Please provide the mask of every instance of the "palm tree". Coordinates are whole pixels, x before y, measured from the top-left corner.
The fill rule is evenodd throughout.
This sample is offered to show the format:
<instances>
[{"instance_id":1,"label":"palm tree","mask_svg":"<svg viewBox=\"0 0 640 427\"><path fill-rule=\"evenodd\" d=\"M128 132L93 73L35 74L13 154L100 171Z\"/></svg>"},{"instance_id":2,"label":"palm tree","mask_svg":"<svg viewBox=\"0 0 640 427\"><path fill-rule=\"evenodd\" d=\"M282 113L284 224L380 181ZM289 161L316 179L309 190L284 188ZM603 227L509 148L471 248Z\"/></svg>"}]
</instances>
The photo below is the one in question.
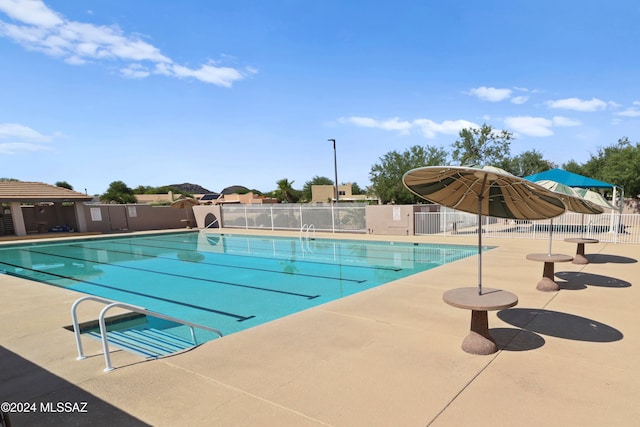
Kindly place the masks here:
<instances>
[{"instance_id":1,"label":"palm tree","mask_svg":"<svg viewBox=\"0 0 640 427\"><path fill-rule=\"evenodd\" d=\"M275 193L277 199L281 202L285 202L289 203L295 201L294 193L295 191L292 186L294 181L289 182L289 179L284 178L277 181L276 183L278 187Z\"/></svg>"}]
</instances>

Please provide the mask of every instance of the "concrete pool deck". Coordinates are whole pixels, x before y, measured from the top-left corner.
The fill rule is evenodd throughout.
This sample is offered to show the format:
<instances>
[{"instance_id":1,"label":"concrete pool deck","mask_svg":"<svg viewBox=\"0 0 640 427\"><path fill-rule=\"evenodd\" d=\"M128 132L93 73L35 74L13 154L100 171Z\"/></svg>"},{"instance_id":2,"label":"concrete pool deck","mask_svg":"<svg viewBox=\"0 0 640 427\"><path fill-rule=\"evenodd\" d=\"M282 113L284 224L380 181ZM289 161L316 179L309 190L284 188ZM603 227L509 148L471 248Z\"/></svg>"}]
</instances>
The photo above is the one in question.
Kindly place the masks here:
<instances>
[{"instance_id":1,"label":"concrete pool deck","mask_svg":"<svg viewBox=\"0 0 640 427\"><path fill-rule=\"evenodd\" d=\"M63 327L70 324L70 306L81 294L0 274L0 402L38 402L35 414L10 414L13 426L30 425L281 426L424 426L509 425L634 426L640 424L640 366L636 360L640 351L640 245L601 243L587 247L588 265L566 263L556 266L555 276L562 289L556 293L535 290L542 275L542 264L525 260L526 254L547 251L547 240L484 239L483 244L497 247L483 254L483 285L516 293L520 303L511 309L489 313L489 329L500 350L486 357L465 353L459 346L469 331L470 312L443 303L442 294L455 287L477 286L477 255L201 345L191 351L150 362L121 351L112 352L113 372L105 373L100 343L83 339L88 358L78 362L73 334ZM336 235L318 233L318 237L477 245L477 235L451 237ZM50 411L59 402L82 403L75 413ZM574 255L575 244L555 241L552 252ZM88 303L79 313L82 320L96 319L99 308ZM233 229L223 231L236 235L245 232ZM294 233L265 233L298 237ZM253 229L246 234L261 234Z\"/></svg>"}]
</instances>

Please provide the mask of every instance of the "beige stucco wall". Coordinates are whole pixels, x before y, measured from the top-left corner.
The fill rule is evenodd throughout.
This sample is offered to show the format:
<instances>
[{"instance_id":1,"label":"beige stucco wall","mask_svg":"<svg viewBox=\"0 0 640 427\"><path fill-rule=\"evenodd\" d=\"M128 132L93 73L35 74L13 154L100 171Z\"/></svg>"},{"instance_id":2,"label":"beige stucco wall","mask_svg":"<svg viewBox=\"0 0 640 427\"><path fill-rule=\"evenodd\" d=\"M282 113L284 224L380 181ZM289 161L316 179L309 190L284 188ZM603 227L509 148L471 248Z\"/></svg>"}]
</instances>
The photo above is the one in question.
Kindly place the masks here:
<instances>
[{"instance_id":1,"label":"beige stucco wall","mask_svg":"<svg viewBox=\"0 0 640 427\"><path fill-rule=\"evenodd\" d=\"M244 194L228 194L223 196L213 203L228 203L251 204L269 204L278 203L277 199L260 196L251 192Z\"/></svg>"},{"instance_id":2,"label":"beige stucco wall","mask_svg":"<svg viewBox=\"0 0 640 427\"><path fill-rule=\"evenodd\" d=\"M209 225L212 228L221 228L222 220L221 207L218 205L199 205L193 207L193 211L195 218L196 224L198 228L204 228L217 219L217 223ZM213 215L208 217L208 220L206 215Z\"/></svg>"},{"instance_id":3,"label":"beige stucco wall","mask_svg":"<svg viewBox=\"0 0 640 427\"><path fill-rule=\"evenodd\" d=\"M168 229L186 228L187 224L186 219L190 219L193 226L194 215L192 209L178 209L167 206L157 206L134 204L122 205L114 204L83 205L87 231L92 232L101 232L106 233L125 230L134 231Z\"/></svg>"},{"instance_id":4,"label":"beige stucco wall","mask_svg":"<svg viewBox=\"0 0 640 427\"><path fill-rule=\"evenodd\" d=\"M413 219L415 207L412 205L378 205L374 206L367 206L365 212L367 234L388 235L400 235L405 236L414 234L414 223Z\"/></svg>"},{"instance_id":5,"label":"beige stucco wall","mask_svg":"<svg viewBox=\"0 0 640 427\"><path fill-rule=\"evenodd\" d=\"M312 198L311 202L316 203L323 203L330 202L335 199L335 187L332 185L311 185L312 194ZM352 186L349 182L348 184L339 185L338 188L339 193L339 198L350 199L360 199L364 201L366 197L365 195L357 196L352 196Z\"/></svg>"}]
</instances>

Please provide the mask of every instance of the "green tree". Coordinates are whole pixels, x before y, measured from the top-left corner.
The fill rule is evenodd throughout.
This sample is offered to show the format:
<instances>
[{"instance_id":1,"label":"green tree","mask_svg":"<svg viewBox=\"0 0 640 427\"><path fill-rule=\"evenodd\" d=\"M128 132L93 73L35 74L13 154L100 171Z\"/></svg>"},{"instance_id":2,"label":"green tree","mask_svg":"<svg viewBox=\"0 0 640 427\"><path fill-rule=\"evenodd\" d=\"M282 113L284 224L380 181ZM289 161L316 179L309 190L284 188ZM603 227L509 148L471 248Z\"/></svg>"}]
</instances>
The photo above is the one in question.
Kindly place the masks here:
<instances>
[{"instance_id":1,"label":"green tree","mask_svg":"<svg viewBox=\"0 0 640 427\"><path fill-rule=\"evenodd\" d=\"M596 175L597 179L617 185L622 186L626 194L631 197L636 197L640 192L640 143L632 144L626 137L619 140L617 144L606 148L600 151L602 157L604 161L600 173Z\"/></svg>"},{"instance_id":2,"label":"green tree","mask_svg":"<svg viewBox=\"0 0 640 427\"><path fill-rule=\"evenodd\" d=\"M134 194L166 194L172 192L176 196L193 197L193 194L173 186L165 186L157 187L140 185L132 190Z\"/></svg>"},{"instance_id":3,"label":"green tree","mask_svg":"<svg viewBox=\"0 0 640 427\"><path fill-rule=\"evenodd\" d=\"M514 139L512 134L506 130L496 131L489 125L483 124L481 128L464 128L459 133L460 138L453 143L452 159L462 165L496 165L501 164L509 157L510 151L510 143Z\"/></svg>"},{"instance_id":4,"label":"green tree","mask_svg":"<svg viewBox=\"0 0 640 427\"><path fill-rule=\"evenodd\" d=\"M583 169L583 166L578 163L574 160L573 159L562 165L562 169L566 170L566 171L581 175L585 175L585 173Z\"/></svg>"},{"instance_id":5,"label":"green tree","mask_svg":"<svg viewBox=\"0 0 640 427\"><path fill-rule=\"evenodd\" d=\"M587 162L581 165L578 164L573 160L563 166L566 170L600 180L623 187L625 194L632 197L636 197L640 192L640 143L631 143L627 137L622 137L617 143L607 147L600 147L595 155L593 153Z\"/></svg>"},{"instance_id":6,"label":"green tree","mask_svg":"<svg viewBox=\"0 0 640 427\"><path fill-rule=\"evenodd\" d=\"M158 194L154 192L155 187L140 185L133 189L134 194Z\"/></svg>"},{"instance_id":7,"label":"green tree","mask_svg":"<svg viewBox=\"0 0 640 427\"><path fill-rule=\"evenodd\" d=\"M294 181L290 181L286 179L281 179L276 182L278 187L273 193L275 198L277 198L281 202L294 203L298 201L301 196L301 192L293 189L292 185Z\"/></svg>"},{"instance_id":8,"label":"green tree","mask_svg":"<svg viewBox=\"0 0 640 427\"><path fill-rule=\"evenodd\" d=\"M73 188L70 184L65 181L59 181L54 184L57 187L65 188L71 190L73 190Z\"/></svg>"},{"instance_id":9,"label":"green tree","mask_svg":"<svg viewBox=\"0 0 640 427\"><path fill-rule=\"evenodd\" d=\"M100 196L101 202L108 203L118 203L122 204L129 203L136 203L137 200L132 189L127 186L124 182L120 181L113 181L109 186L106 192Z\"/></svg>"},{"instance_id":10,"label":"green tree","mask_svg":"<svg viewBox=\"0 0 640 427\"><path fill-rule=\"evenodd\" d=\"M544 159L541 153L534 149L529 151L524 152L512 158L505 158L502 163L497 164L498 166L515 175L522 177L542 172L557 167L555 164L550 161Z\"/></svg>"},{"instance_id":11,"label":"green tree","mask_svg":"<svg viewBox=\"0 0 640 427\"><path fill-rule=\"evenodd\" d=\"M352 185L352 194L355 195L359 195L366 194L366 190L364 190L355 182L354 182L350 185Z\"/></svg>"},{"instance_id":12,"label":"green tree","mask_svg":"<svg viewBox=\"0 0 640 427\"><path fill-rule=\"evenodd\" d=\"M312 185L332 185L335 183L331 179L326 177L320 176L315 176L309 181L305 182L302 191L302 200L307 201L312 200Z\"/></svg>"},{"instance_id":13,"label":"green tree","mask_svg":"<svg viewBox=\"0 0 640 427\"><path fill-rule=\"evenodd\" d=\"M413 146L401 153L394 150L386 154L380 158L380 163L373 165L370 172L371 185L370 188L377 197L384 203L409 204L417 203L424 200L414 195L405 188L402 182L403 175L410 170L418 167L445 164L447 159L447 153L443 149L432 146Z\"/></svg>"}]
</instances>

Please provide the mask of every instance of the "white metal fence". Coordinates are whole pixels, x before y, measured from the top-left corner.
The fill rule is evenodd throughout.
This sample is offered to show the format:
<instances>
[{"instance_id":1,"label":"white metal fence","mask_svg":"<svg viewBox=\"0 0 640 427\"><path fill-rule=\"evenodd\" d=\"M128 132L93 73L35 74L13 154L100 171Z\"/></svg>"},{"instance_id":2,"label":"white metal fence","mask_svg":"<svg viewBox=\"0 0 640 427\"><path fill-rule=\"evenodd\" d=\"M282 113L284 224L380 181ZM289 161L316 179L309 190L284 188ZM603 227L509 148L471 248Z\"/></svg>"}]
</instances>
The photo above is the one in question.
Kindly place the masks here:
<instances>
[{"instance_id":1,"label":"white metal fence","mask_svg":"<svg viewBox=\"0 0 640 427\"><path fill-rule=\"evenodd\" d=\"M363 204L334 205L281 204L274 205L222 205L222 224L226 228L285 230L300 231L304 225L312 225L316 231L363 233L367 232L365 211L367 206ZM604 242L629 243L640 244L640 214L617 214L585 215L569 212L552 220L526 221L518 221L489 217L483 217L482 231L484 237L532 239L548 239L553 226L552 238L556 240L572 237L594 238ZM414 212L414 235L428 235L433 234L450 235L473 234L478 233L477 215L440 207L439 212Z\"/></svg>"},{"instance_id":2,"label":"white metal fence","mask_svg":"<svg viewBox=\"0 0 640 427\"><path fill-rule=\"evenodd\" d=\"M551 233L553 240L562 240L569 237L578 237L593 238L605 242L628 243L640 243L640 214L615 214L607 213L599 215L584 215L572 212L568 212L552 220L522 221L488 217L483 217L482 231L484 237L516 238L525 239L548 239ZM445 235L478 234L477 215L461 212L446 208L441 208L440 212L415 212L415 235L441 234Z\"/></svg>"},{"instance_id":3,"label":"white metal fence","mask_svg":"<svg viewBox=\"0 0 640 427\"><path fill-rule=\"evenodd\" d=\"M225 228L265 229L292 230L298 231L305 225L312 225L318 231L366 233L365 205L357 204L339 205L276 204L278 205L222 205L222 222Z\"/></svg>"}]
</instances>

